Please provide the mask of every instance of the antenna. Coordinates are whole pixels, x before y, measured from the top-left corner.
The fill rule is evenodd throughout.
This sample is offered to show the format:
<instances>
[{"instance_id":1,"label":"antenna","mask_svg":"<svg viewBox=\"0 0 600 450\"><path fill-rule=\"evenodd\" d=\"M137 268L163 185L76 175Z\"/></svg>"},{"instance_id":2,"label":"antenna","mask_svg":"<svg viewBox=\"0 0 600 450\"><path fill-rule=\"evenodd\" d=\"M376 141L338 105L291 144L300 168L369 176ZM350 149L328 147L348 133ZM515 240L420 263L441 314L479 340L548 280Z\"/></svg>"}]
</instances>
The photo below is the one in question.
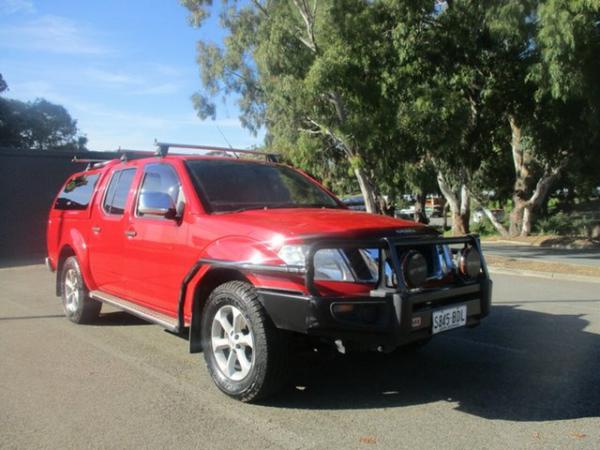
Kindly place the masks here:
<instances>
[{"instance_id":1,"label":"antenna","mask_svg":"<svg viewBox=\"0 0 600 450\"><path fill-rule=\"evenodd\" d=\"M226 137L218 125L215 125L217 129L229 147L229 148L233 150L233 148L231 144ZM238 159L239 159L239 155L238 154L234 152L235 157Z\"/></svg>"}]
</instances>

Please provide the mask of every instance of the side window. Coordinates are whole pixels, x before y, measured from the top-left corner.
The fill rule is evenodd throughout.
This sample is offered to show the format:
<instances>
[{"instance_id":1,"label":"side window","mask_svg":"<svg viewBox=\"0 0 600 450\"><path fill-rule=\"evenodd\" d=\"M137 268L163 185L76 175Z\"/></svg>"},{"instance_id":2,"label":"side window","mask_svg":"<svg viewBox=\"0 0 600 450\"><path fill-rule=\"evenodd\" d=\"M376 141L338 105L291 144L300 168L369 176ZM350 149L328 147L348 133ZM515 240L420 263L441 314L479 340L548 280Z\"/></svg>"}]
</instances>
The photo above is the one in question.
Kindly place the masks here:
<instances>
[{"instance_id":1,"label":"side window","mask_svg":"<svg viewBox=\"0 0 600 450\"><path fill-rule=\"evenodd\" d=\"M145 167L143 179L140 190L140 194L155 193L160 193L169 195L176 206L177 213L181 214L183 210L184 202L183 194L178 176L172 166L165 164L150 164ZM136 208L136 215L142 216L137 209L139 205L139 196Z\"/></svg>"},{"instance_id":2,"label":"side window","mask_svg":"<svg viewBox=\"0 0 600 450\"><path fill-rule=\"evenodd\" d=\"M55 203L54 208L60 210L83 210L87 209L94 190L95 185L99 177L98 173L91 175L81 175L73 178L68 182L63 190L60 194Z\"/></svg>"},{"instance_id":3,"label":"side window","mask_svg":"<svg viewBox=\"0 0 600 450\"><path fill-rule=\"evenodd\" d=\"M103 208L106 213L117 215L123 215L127 199L136 170L134 167L130 169L127 169L116 171L113 174L103 202Z\"/></svg>"}]
</instances>

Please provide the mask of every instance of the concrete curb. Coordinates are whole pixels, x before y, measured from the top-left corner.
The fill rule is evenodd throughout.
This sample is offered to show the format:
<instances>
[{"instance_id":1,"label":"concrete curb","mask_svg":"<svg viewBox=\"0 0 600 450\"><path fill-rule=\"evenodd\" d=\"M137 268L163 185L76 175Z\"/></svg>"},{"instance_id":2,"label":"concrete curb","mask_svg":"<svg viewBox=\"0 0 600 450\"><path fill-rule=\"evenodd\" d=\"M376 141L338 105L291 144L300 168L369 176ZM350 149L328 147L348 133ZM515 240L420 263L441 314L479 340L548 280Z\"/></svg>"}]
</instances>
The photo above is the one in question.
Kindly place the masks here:
<instances>
[{"instance_id":1,"label":"concrete curb","mask_svg":"<svg viewBox=\"0 0 600 450\"><path fill-rule=\"evenodd\" d=\"M596 283L600 283L600 277L596 277L580 275L559 273L555 272L548 272L525 270L518 269L498 268L489 265L488 269L491 274L509 275L516 276L534 277L567 281L576 281Z\"/></svg>"},{"instance_id":2,"label":"concrete curb","mask_svg":"<svg viewBox=\"0 0 600 450\"><path fill-rule=\"evenodd\" d=\"M482 245L488 244L492 244L511 245L529 247L539 247L539 245L536 245L532 243L526 242L517 241L505 240L497 239L499 240L483 240L481 241Z\"/></svg>"},{"instance_id":3,"label":"concrete curb","mask_svg":"<svg viewBox=\"0 0 600 450\"><path fill-rule=\"evenodd\" d=\"M490 240L482 239L481 243L484 247L486 244L493 245L506 245L526 247L532 247L544 249L562 250L566 250L575 251L579 250L583 251L596 250L600 251L600 247L598 245L594 244L586 246L578 246L558 244L550 245L540 245L544 242L531 242L515 241L507 239Z\"/></svg>"}]
</instances>

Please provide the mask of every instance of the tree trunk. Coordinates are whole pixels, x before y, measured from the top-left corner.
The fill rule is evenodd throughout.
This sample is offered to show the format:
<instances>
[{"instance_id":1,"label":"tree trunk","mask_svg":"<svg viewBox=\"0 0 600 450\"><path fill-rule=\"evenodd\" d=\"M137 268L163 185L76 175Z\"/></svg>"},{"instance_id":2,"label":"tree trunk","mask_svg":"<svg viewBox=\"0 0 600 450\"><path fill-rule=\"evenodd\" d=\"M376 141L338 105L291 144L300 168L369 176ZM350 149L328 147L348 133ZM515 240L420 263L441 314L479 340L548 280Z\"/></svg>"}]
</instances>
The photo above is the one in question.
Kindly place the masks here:
<instances>
[{"instance_id":1,"label":"tree trunk","mask_svg":"<svg viewBox=\"0 0 600 450\"><path fill-rule=\"evenodd\" d=\"M489 208L485 207L480 197L473 195L472 196L475 202L480 206L484 213L487 218L501 235L505 237L509 235L509 232L502 223L498 221Z\"/></svg>"},{"instance_id":2,"label":"tree trunk","mask_svg":"<svg viewBox=\"0 0 600 450\"><path fill-rule=\"evenodd\" d=\"M357 178L364 201L367 212L372 213L377 213L378 211L376 197L374 188L367 175L363 169L357 167L354 170L356 178Z\"/></svg>"},{"instance_id":3,"label":"tree trunk","mask_svg":"<svg viewBox=\"0 0 600 450\"><path fill-rule=\"evenodd\" d=\"M452 217L452 232L455 236L467 234L469 231L469 227L470 211L468 191L465 185L461 185L460 194L460 201L459 199L459 195L453 191L450 185L441 172L438 172L437 180L441 191L445 198L450 208Z\"/></svg>"},{"instance_id":4,"label":"tree trunk","mask_svg":"<svg viewBox=\"0 0 600 450\"><path fill-rule=\"evenodd\" d=\"M452 235L457 236L464 235L469 233L469 229L468 225L469 221L469 218L459 213L452 211Z\"/></svg>"},{"instance_id":5,"label":"tree trunk","mask_svg":"<svg viewBox=\"0 0 600 450\"><path fill-rule=\"evenodd\" d=\"M513 194L513 209L510 214L510 218L509 233L510 236L517 236L521 233L523 218L523 213L525 202L519 197Z\"/></svg>"},{"instance_id":6,"label":"tree trunk","mask_svg":"<svg viewBox=\"0 0 600 450\"><path fill-rule=\"evenodd\" d=\"M429 220L425 213L425 195L421 192L415 193L415 209L413 217L414 221L419 223L428 224Z\"/></svg>"},{"instance_id":7,"label":"tree trunk","mask_svg":"<svg viewBox=\"0 0 600 450\"><path fill-rule=\"evenodd\" d=\"M521 129L512 115L508 117L511 130L511 148L515 172L515 180L513 188L513 210L510 215L510 223L509 232L512 237L521 234L523 218L523 212L526 202L525 197L530 174L526 160L526 155L522 145Z\"/></svg>"},{"instance_id":8,"label":"tree trunk","mask_svg":"<svg viewBox=\"0 0 600 450\"><path fill-rule=\"evenodd\" d=\"M531 232L536 211L540 210L546 202L550 189L559 176L567 162L565 159L559 166L553 168L545 167L543 175L537 182L534 191L528 199L527 195L532 184L530 167L534 158L522 146L521 130L513 116L509 116L509 122L511 129L511 146L515 171L515 179L513 195L513 210L510 215L510 227L509 232L511 236L528 236Z\"/></svg>"},{"instance_id":9,"label":"tree trunk","mask_svg":"<svg viewBox=\"0 0 600 450\"><path fill-rule=\"evenodd\" d=\"M566 163L564 160L563 163L557 167L552 169L546 168L542 177L538 180L534 192L524 205L522 226L520 236L528 236L531 232L536 212L540 211L547 200L548 195L552 186L558 178Z\"/></svg>"},{"instance_id":10,"label":"tree trunk","mask_svg":"<svg viewBox=\"0 0 600 450\"><path fill-rule=\"evenodd\" d=\"M533 205L529 203L523 208L523 216L521 232L521 236L527 236L531 233L534 213L533 209Z\"/></svg>"},{"instance_id":11,"label":"tree trunk","mask_svg":"<svg viewBox=\"0 0 600 450\"><path fill-rule=\"evenodd\" d=\"M462 218L465 233L469 233L470 209L470 197L469 192L466 185L462 183L461 188L461 197L460 214Z\"/></svg>"}]
</instances>

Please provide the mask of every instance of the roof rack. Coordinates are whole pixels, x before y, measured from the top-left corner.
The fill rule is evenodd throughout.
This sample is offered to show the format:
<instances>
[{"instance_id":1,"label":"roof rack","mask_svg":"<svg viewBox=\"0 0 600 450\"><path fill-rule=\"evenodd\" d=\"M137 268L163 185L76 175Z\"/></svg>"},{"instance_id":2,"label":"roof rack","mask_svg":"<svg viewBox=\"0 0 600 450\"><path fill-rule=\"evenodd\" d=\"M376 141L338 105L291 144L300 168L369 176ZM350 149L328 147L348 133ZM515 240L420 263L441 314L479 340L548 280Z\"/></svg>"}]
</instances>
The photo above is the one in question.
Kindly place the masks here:
<instances>
[{"instance_id":1,"label":"roof rack","mask_svg":"<svg viewBox=\"0 0 600 450\"><path fill-rule=\"evenodd\" d=\"M154 155L154 151L142 150L124 149L120 147L118 149L112 152L89 152L99 154L93 154L94 158L80 158L75 155L71 161L73 163L83 163L88 165L85 170L89 170L93 168L100 168L112 161L119 160L124 162L133 159L146 158Z\"/></svg>"},{"instance_id":2,"label":"roof rack","mask_svg":"<svg viewBox=\"0 0 600 450\"><path fill-rule=\"evenodd\" d=\"M104 166L116 158L93 159L83 158L79 158L76 156L74 156L71 161L73 163L82 163L87 165L85 171L89 170L93 168L99 168Z\"/></svg>"},{"instance_id":3,"label":"roof rack","mask_svg":"<svg viewBox=\"0 0 600 450\"><path fill-rule=\"evenodd\" d=\"M262 152L253 150L232 148L214 146L185 144L167 143L155 141L157 148L155 155L161 157L165 157L169 152L170 148L191 149L210 151L217 152L222 152L226 154L233 153L239 159L238 153L251 155L264 156L266 162L279 162L279 154L275 153Z\"/></svg>"}]
</instances>

